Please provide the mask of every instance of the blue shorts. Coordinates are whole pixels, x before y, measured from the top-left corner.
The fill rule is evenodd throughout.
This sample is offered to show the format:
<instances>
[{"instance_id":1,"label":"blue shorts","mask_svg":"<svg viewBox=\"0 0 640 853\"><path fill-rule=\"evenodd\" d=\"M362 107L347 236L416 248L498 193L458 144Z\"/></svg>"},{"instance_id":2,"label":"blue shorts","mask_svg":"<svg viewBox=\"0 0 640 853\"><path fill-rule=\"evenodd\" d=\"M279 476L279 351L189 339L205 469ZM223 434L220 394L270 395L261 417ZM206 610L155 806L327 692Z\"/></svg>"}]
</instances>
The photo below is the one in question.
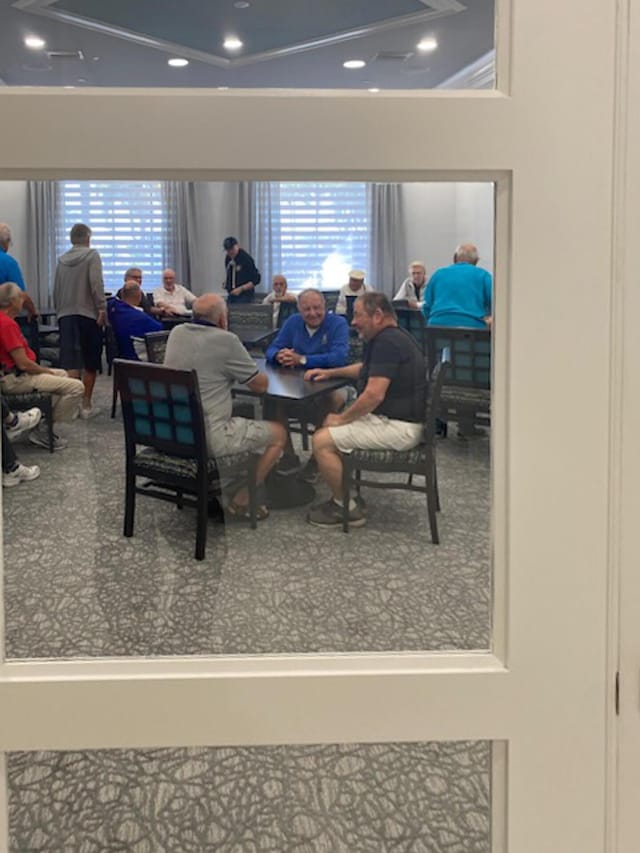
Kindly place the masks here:
<instances>
[{"instance_id":1,"label":"blue shorts","mask_svg":"<svg viewBox=\"0 0 640 853\"><path fill-rule=\"evenodd\" d=\"M103 340L103 332L94 319L79 315L62 316L58 321L60 338L60 367L66 370L80 370L84 368L91 371L98 371L101 367Z\"/></svg>"}]
</instances>

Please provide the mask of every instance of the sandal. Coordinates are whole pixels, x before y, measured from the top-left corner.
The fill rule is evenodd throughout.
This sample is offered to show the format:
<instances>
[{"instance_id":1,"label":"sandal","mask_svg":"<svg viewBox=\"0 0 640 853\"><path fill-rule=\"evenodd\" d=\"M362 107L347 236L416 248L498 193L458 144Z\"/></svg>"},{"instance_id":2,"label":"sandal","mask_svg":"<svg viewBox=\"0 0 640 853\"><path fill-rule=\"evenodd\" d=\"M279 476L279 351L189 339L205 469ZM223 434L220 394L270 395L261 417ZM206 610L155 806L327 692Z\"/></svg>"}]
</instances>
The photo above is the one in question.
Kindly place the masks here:
<instances>
[{"instance_id":1,"label":"sandal","mask_svg":"<svg viewBox=\"0 0 640 853\"><path fill-rule=\"evenodd\" d=\"M231 518L240 521L250 521L250 513L249 506L237 504L235 501L231 501L228 505L226 511ZM265 520L269 515L269 511L266 505L258 505L256 508L256 520L259 521Z\"/></svg>"}]
</instances>

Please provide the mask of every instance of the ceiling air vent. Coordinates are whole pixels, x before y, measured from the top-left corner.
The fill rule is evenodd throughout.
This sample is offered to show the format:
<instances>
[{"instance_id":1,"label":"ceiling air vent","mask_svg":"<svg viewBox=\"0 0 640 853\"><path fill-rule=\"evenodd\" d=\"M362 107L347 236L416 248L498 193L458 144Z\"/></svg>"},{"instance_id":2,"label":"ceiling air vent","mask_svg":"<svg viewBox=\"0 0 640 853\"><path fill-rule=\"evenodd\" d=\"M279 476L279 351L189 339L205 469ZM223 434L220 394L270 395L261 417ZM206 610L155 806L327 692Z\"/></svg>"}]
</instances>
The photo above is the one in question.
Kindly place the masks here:
<instances>
[{"instance_id":1,"label":"ceiling air vent","mask_svg":"<svg viewBox=\"0 0 640 853\"><path fill-rule=\"evenodd\" d=\"M48 57L53 60L84 60L84 53L80 50L52 50L47 52Z\"/></svg>"},{"instance_id":2,"label":"ceiling air vent","mask_svg":"<svg viewBox=\"0 0 640 853\"><path fill-rule=\"evenodd\" d=\"M413 55L412 52L386 51L381 51L373 57L373 62L378 62L388 64L399 64L404 63L407 59Z\"/></svg>"}]
</instances>

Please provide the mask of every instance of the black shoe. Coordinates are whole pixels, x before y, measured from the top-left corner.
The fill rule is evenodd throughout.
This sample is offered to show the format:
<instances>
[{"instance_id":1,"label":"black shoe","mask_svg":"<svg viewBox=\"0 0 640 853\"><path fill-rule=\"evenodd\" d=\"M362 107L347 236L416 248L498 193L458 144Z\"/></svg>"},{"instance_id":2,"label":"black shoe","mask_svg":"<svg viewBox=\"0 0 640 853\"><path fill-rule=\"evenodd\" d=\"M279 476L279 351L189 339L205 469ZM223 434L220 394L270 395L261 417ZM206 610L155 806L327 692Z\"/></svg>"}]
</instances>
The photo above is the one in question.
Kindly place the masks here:
<instances>
[{"instance_id":1,"label":"black shoe","mask_svg":"<svg viewBox=\"0 0 640 853\"><path fill-rule=\"evenodd\" d=\"M314 456L312 456L307 462L297 475L298 479L307 483L314 484L318 482L319 478L318 466Z\"/></svg>"},{"instance_id":2,"label":"black shoe","mask_svg":"<svg viewBox=\"0 0 640 853\"><path fill-rule=\"evenodd\" d=\"M295 474L300 468L300 461L297 455L293 454L286 454L281 457L276 469L278 474L285 475Z\"/></svg>"}]
</instances>

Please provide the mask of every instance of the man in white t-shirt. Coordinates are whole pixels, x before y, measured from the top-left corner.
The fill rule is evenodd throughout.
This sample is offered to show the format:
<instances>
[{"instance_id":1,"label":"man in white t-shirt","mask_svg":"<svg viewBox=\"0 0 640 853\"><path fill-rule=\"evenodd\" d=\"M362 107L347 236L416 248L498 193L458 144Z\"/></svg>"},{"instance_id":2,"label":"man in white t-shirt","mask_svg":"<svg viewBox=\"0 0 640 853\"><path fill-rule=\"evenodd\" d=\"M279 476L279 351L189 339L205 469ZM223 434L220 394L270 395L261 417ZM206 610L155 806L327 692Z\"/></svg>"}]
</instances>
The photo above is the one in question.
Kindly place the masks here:
<instances>
[{"instance_id":1,"label":"man in white t-shirt","mask_svg":"<svg viewBox=\"0 0 640 853\"><path fill-rule=\"evenodd\" d=\"M298 298L293 294L287 292L287 280L283 274L275 274L272 280L272 289L263 300L263 304L271 304L273 307L273 328L277 329L280 311L280 304L283 302L296 303Z\"/></svg>"},{"instance_id":2,"label":"man in white t-shirt","mask_svg":"<svg viewBox=\"0 0 640 853\"><path fill-rule=\"evenodd\" d=\"M424 292L427 283L426 274L426 265L421 261L413 261L408 267L409 277L405 279L393 298L394 302L403 300L407 300L409 308L418 309L419 305L423 300Z\"/></svg>"},{"instance_id":3,"label":"man in white t-shirt","mask_svg":"<svg viewBox=\"0 0 640 853\"><path fill-rule=\"evenodd\" d=\"M163 285L153 291L154 306L162 308L166 314L177 315L185 314L189 312L193 303L197 298L191 291L179 284L176 284L176 272L172 269L168 268L163 271L162 277Z\"/></svg>"},{"instance_id":4,"label":"man in white t-shirt","mask_svg":"<svg viewBox=\"0 0 640 853\"><path fill-rule=\"evenodd\" d=\"M354 269L349 272L349 282L341 287L335 311L335 313L344 315L347 314L347 296L358 297L374 289L365 283L365 271Z\"/></svg>"}]
</instances>

